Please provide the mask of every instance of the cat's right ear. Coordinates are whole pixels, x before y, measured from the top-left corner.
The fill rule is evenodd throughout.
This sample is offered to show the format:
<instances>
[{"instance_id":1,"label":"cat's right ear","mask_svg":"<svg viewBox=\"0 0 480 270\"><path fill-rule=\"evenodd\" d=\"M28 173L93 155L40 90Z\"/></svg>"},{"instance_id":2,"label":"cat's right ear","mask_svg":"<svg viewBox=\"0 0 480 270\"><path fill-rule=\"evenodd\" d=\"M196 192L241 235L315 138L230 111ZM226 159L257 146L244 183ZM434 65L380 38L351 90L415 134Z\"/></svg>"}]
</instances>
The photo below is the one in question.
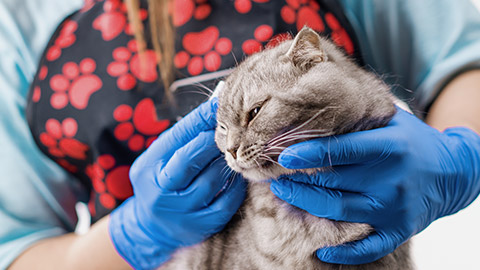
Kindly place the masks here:
<instances>
[{"instance_id":1,"label":"cat's right ear","mask_svg":"<svg viewBox=\"0 0 480 270\"><path fill-rule=\"evenodd\" d=\"M296 36L291 46L285 56L298 68L303 71L308 71L310 68L319 63L329 61L326 53L323 49L321 45L321 38L315 31L305 25L301 30Z\"/></svg>"}]
</instances>

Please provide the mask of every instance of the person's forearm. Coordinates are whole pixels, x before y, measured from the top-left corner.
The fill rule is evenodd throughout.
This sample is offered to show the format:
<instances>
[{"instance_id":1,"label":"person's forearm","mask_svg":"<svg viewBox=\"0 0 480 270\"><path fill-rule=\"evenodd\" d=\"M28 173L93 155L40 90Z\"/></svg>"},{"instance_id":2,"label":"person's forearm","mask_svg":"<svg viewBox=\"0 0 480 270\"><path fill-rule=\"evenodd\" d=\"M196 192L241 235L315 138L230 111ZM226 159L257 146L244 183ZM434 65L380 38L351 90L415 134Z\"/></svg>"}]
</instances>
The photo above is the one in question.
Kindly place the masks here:
<instances>
[{"instance_id":1,"label":"person's forearm","mask_svg":"<svg viewBox=\"0 0 480 270\"><path fill-rule=\"evenodd\" d=\"M28 249L15 260L9 268L13 270L18 269L130 269L129 265L118 255L110 239L108 231L108 216L103 218L92 226L88 233L84 235L76 235L72 233L44 240L39 242Z\"/></svg>"},{"instance_id":2,"label":"person's forearm","mask_svg":"<svg viewBox=\"0 0 480 270\"><path fill-rule=\"evenodd\" d=\"M480 135L480 70L473 70L460 75L453 80L446 86L433 104L426 119L426 123L435 128L441 131L449 127L458 126L464 126L470 128Z\"/></svg>"}]
</instances>

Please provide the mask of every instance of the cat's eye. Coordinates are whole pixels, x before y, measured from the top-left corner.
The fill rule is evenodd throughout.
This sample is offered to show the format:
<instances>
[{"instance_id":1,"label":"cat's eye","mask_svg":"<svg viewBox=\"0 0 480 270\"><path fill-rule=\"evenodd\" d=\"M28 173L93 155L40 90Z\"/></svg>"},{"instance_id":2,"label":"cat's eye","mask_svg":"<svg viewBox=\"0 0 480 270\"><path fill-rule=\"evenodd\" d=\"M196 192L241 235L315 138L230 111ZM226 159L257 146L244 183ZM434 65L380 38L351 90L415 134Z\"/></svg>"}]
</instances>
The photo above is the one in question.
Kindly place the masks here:
<instances>
[{"instance_id":1,"label":"cat's eye","mask_svg":"<svg viewBox=\"0 0 480 270\"><path fill-rule=\"evenodd\" d=\"M261 108L259 105L258 107L256 107L250 111L248 117L249 117L248 122L249 122L254 119L259 112Z\"/></svg>"},{"instance_id":2,"label":"cat's eye","mask_svg":"<svg viewBox=\"0 0 480 270\"><path fill-rule=\"evenodd\" d=\"M221 133L225 133L227 129L226 127L227 126L222 123L217 123L218 125L219 130Z\"/></svg>"}]
</instances>

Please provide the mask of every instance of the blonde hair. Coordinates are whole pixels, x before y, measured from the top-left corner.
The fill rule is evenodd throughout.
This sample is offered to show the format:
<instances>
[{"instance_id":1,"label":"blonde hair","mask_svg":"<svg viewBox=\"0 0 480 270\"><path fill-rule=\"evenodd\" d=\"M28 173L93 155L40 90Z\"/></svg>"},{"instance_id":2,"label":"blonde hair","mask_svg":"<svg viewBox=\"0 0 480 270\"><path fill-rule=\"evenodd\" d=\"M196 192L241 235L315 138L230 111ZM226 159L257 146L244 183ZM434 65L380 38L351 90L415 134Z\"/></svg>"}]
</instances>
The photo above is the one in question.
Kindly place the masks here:
<instances>
[{"instance_id":1,"label":"blonde hair","mask_svg":"<svg viewBox=\"0 0 480 270\"><path fill-rule=\"evenodd\" d=\"M160 71L160 77L165 89L165 94L169 101L173 102L172 94L169 90L169 87L174 79L174 62L173 62L175 51L175 33L172 21L173 7L170 0L148 0L148 7L149 21L151 32L151 42L156 55L157 64ZM140 56L144 55L143 53L146 49L146 43L144 29L140 16L140 0L125 0L129 21L138 45L138 51Z\"/></svg>"}]
</instances>

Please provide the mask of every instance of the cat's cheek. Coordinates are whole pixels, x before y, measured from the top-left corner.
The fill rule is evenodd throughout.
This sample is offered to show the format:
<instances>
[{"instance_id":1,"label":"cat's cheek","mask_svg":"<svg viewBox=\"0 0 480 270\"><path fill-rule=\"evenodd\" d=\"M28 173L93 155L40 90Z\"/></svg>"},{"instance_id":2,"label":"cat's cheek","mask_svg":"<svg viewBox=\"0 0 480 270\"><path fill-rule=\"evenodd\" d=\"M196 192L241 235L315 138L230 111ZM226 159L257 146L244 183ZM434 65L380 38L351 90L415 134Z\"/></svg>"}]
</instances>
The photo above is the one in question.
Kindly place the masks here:
<instances>
[{"instance_id":1,"label":"cat's cheek","mask_svg":"<svg viewBox=\"0 0 480 270\"><path fill-rule=\"evenodd\" d=\"M225 135L217 129L215 133L215 142L218 148L221 152L225 154L225 144L226 138L225 140Z\"/></svg>"}]
</instances>

